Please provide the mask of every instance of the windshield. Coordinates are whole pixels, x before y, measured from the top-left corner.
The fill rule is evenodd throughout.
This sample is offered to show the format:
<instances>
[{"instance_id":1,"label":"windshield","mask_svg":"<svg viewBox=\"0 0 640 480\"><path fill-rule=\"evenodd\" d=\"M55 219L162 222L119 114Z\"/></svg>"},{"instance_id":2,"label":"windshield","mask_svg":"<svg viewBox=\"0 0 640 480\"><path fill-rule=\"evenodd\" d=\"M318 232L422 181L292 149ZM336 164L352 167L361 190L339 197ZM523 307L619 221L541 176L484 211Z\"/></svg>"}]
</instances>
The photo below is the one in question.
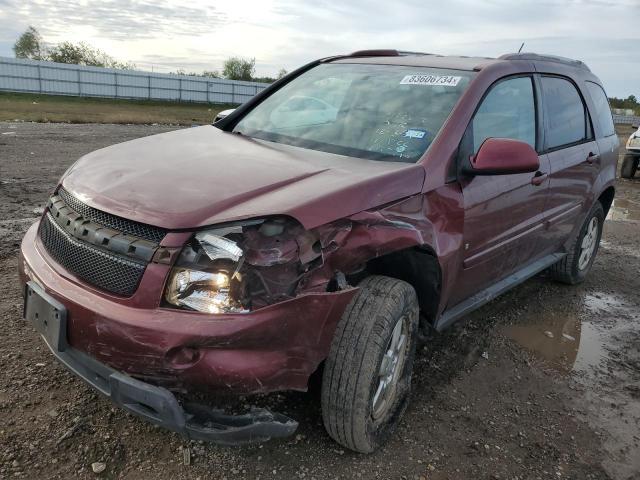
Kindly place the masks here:
<instances>
[{"instance_id":1,"label":"windshield","mask_svg":"<svg viewBox=\"0 0 640 480\"><path fill-rule=\"evenodd\" d=\"M427 150L460 96L471 80L473 72L419 67L361 64L337 64L320 64L284 86L254 108L235 127L234 132L255 138L317 150L375 160L414 162Z\"/></svg>"}]
</instances>

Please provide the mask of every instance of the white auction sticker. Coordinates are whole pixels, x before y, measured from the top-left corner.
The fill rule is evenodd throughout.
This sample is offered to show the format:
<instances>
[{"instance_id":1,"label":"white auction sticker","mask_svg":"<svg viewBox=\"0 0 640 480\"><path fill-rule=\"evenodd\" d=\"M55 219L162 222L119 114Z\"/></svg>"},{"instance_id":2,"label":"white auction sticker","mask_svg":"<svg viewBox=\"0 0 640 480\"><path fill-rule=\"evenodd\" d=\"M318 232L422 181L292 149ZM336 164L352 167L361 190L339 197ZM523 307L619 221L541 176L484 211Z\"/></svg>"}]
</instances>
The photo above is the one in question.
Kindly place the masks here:
<instances>
[{"instance_id":1,"label":"white auction sticker","mask_svg":"<svg viewBox=\"0 0 640 480\"><path fill-rule=\"evenodd\" d=\"M462 77L458 76L434 75L427 75L415 74L406 76L401 80L400 84L433 86L457 86Z\"/></svg>"}]
</instances>

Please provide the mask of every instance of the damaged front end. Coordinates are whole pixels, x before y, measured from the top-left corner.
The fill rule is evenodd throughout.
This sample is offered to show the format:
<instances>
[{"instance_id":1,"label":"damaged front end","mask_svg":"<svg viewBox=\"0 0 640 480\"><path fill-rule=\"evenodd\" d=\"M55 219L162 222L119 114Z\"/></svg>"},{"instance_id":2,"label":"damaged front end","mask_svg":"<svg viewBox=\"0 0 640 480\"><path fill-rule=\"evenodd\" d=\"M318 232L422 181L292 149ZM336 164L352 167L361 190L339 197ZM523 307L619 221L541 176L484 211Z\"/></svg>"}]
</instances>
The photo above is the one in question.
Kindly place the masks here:
<instances>
[{"instance_id":1,"label":"damaged front end","mask_svg":"<svg viewBox=\"0 0 640 480\"><path fill-rule=\"evenodd\" d=\"M412 196L380 209L362 212L307 230L296 220L290 217L281 216L223 225L198 232L186 243L172 269L163 296L165 305L212 314L243 314L252 312L308 294L329 293L351 289L363 276L370 261L392 253L435 243L431 221L424 216L423 196Z\"/></svg>"},{"instance_id":2,"label":"damaged front end","mask_svg":"<svg viewBox=\"0 0 640 480\"><path fill-rule=\"evenodd\" d=\"M295 220L285 217L274 217L204 230L196 234L183 249L171 271L164 295L164 301L171 306L212 314L243 314L296 297L301 292L326 291L328 282L334 278L342 278L341 272L337 271L312 286L308 280L313 272L324 265L324 256L331 251L331 242L318 231L307 231ZM348 286L341 281L336 283L342 290Z\"/></svg>"},{"instance_id":3,"label":"damaged front end","mask_svg":"<svg viewBox=\"0 0 640 480\"><path fill-rule=\"evenodd\" d=\"M297 427L296 421L264 409L253 409L242 415L229 415L217 409L179 400L174 394L202 391L239 395L263 394L289 390L305 391L310 377L327 356L338 321L356 291L357 280L366 274L367 262L392 251L421 244L424 240L419 223L422 204L415 196L392 207L358 214L308 230L293 217L280 216L221 225L199 231L185 240L186 233L159 248L176 248L175 261L150 262L138 289L130 298L118 299L96 291L88 292L84 285L58 274L54 263L39 246L37 228L31 228L22 244L22 281L39 301L29 300L24 315L35 324L58 359L80 377L123 408L148 420L192 438L234 444L290 435ZM140 298L148 299L152 290L162 299L139 309ZM51 325L57 325L57 332L68 332L62 344L51 336ZM53 312L64 312L64 321L51 316ZM48 318L49 326L38 326L38 319Z\"/></svg>"}]
</instances>

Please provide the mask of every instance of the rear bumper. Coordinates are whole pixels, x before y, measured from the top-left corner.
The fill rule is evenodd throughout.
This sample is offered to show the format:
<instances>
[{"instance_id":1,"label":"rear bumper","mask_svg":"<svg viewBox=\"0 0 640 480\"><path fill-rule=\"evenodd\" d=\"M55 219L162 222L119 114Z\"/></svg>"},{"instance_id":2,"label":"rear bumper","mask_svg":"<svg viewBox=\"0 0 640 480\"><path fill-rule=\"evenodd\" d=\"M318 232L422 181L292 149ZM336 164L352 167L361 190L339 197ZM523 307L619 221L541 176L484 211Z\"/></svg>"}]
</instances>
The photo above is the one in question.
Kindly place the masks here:
<instances>
[{"instance_id":1,"label":"rear bumper","mask_svg":"<svg viewBox=\"0 0 640 480\"><path fill-rule=\"evenodd\" d=\"M37 236L37 224L28 230L22 243L19 267L22 283L31 281L64 306L68 313L66 336L70 348L110 368L141 380L176 389L188 390L201 388L211 392L245 394L289 390L306 390L309 377L326 357L337 322L357 289L331 293L304 294L293 299L243 315L211 315L158 307L167 267L150 263L135 296L128 298L111 296L87 287L53 262L46 253Z\"/></svg>"},{"instance_id":2,"label":"rear bumper","mask_svg":"<svg viewBox=\"0 0 640 480\"><path fill-rule=\"evenodd\" d=\"M253 409L250 413L236 416L226 415L222 411L199 405L181 406L174 395L167 389L140 381L106 366L87 355L68 346L62 335L53 341L43 331L43 339L57 359L70 370L91 386L110 399L118 406L154 424L179 433L190 439L210 441L221 444L233 445L289 436L295 432L298 423L286 416L263 409ZM38 298L46 298L49 304L57 304L63 329L66 322L66 314L64 306L51 297L33 282L29 282L24 292L30 294L37 290Z\"/></svg>"}]
</instances>

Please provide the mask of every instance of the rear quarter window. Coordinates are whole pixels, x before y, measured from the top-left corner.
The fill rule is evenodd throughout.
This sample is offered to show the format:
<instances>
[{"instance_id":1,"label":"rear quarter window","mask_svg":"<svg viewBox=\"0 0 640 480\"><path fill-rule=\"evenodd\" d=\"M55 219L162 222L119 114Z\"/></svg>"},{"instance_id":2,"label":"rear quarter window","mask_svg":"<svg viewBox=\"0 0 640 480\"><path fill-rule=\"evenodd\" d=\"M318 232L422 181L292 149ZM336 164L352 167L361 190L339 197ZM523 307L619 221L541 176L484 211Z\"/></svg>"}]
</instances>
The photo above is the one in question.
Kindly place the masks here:
<instances>
[{"instance_id":1,"label":"rear quarter window","mask_svg":"<svg viewBox=\"0 0 640 480\"><path fill-rule=\"evenodd\" d=\"M615 134L615 129L612 117L610 106L605 92L601 86L593 82L587 81L586 85L595 107L595 112L593 112L598 119L599 124L603 132L603 136L610 136Z\"/></svg>"},{"instance_id":2,"label":"rear quarter window","mask_svg":"<svg viewBox=\"0 0 640 480\"><path fill-rule=\"evenodd\" d=\"M576 88L569 80L558 77L542 77L541 81L543 90L547 129L546 134L547 150L581 142L586 139L589 134L589 125L584 104Z\"/></svg>"}]
</instances>

